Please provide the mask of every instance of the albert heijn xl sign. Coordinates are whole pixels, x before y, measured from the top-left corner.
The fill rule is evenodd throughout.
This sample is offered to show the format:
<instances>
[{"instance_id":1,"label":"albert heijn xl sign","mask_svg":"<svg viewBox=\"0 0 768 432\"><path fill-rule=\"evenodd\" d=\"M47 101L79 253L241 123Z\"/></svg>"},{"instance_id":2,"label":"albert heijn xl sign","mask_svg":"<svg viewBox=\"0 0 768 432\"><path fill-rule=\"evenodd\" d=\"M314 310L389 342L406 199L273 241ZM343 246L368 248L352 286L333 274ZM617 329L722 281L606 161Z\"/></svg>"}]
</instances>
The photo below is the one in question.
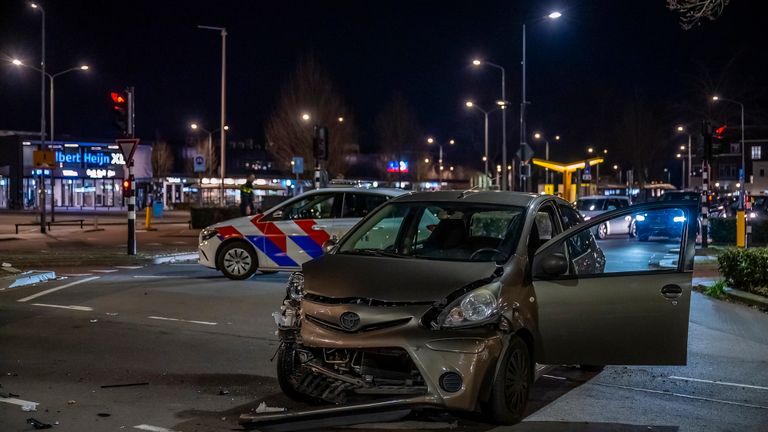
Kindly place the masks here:
<instances>
[{"instance_id":1,"label":"albert heijn xl sign","mask_svg":"<svg viewBox=\"0 0 768 432\"><path fill-rule=\"evenodd\" d=\"M55 159L57 163L68 165L77 165L83 167L94 167L92 166L103 167L113 165L125 165L125 159L120 151L112 152L105 152L95 151L81 147L75 152L70 152L59 150L55 151Z\"/></svg>"}]
</instances>

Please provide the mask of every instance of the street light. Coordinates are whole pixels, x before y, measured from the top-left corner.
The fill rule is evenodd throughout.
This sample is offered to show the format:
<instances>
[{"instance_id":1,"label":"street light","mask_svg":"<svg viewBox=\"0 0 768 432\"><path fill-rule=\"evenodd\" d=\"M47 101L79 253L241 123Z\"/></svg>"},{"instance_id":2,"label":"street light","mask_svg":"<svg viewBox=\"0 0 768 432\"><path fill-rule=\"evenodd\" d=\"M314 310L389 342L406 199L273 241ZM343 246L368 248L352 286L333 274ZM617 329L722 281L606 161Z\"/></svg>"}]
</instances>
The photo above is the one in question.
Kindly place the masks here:
<instances>
[{"instance_id":1,"label":"street light","mask_svg":"<svg viewBox=\"0 0 768 432\"><path fill-rule=\"evenodd\" d=\"M46 26L45 21L45 9L39 4L32 2L28 4L33 9L41 11L41 52L40 63L41 83L40 134L40 150L46 150L45 137L45 131L46 127L45 118L45 90L46 66L45 61L46 57L45 30ZM46 234L46 219L45 212L47 192L45 186L45 178L41 175L40 188L40 208L41 212L40 225L40 232Z\"/></svg>"},{"instance_id":2,"label":"street light","mask_svg":"<svg viewBox=\"0 0 768 432\"><path fill-rule=\"evenodd\" d=\"M691 181L693 168L692 167L692 156L691 152L692 142L692 138L691 134L687 132L685 127L682 125L678 125L676 129L678 133L685 133L688 137L688 142L687 146L688 152L688 162L687 183L687 187L691 189ZM681 144L681 150L684 150L683 146Z\"/></svg>"},{"instance_id":3,"label":"street light","mask_svg":"<svg viewBox=\"0 0 768 432\"><path fill-rule=\"evenodd\" d=\"M221 188L220 205L224 206L225 201L224 190L225 166L226 132L226 56L226 39L227 33L226 28L210 26L198 25L199 29L211 30L220 32L221 40L221 73L220 94L221 100L220 121L220 125L219 129L220 133L220 182Z\"/></svg>"},{"instance_id":4,"label":"street light","mask_svg":"<svg viewBox=\"0 0 768 432\"><path fill-rule=\"evenodd\" d=\"M526 23L523 23L522 30L522 59L521 63L522 67L522 88L520 110L520 148L522 149L526 144L527 135L526 128L526 105L531 102L527 101L526 86L526 36ZM562 17L562 13L558 11L553 11L544 17L536 21L537 22L544 20L549 20L553 21Z\"/></svg>"},{"instance_id":5,"label":"street light","mask_svg":"<svg viewBox=\"0 0 768 432\"><path fill-rule=\"evenodd\" d=\"M311 118L310 114L306 113L302 113L301 118L301 119L305 121L309 121Z\"/></svg>"},{"instance_id":6,"label":"street light","mask_svg":"<svg viewBox=\"0 0 768 432\"><path fill-rule=\"evenodd\" d=\"M476 66L486 65L497 69L501 71L501 101L497 101L497 105L499 105L502 110L502 173L501 190L508 190L507 154L506 123L506 109L508 104L506 99L505 70L502 66L488 61L477 59L473 59L472 64Z\"/></svg>"},{"instance_id":7,"label":"street light","mask_svg":"<svg viewBox=\"0 0 768 432\"><path fill-rule=\"evenodd\" d=\"M489 176L488 156L489 150L489 119L488 117L490 113L499 109L500 108L496 108L489 110L485 110L478 106L472 101L466 101L465 106L470 109L473 108L477 110L483 114L484 118L484 153L483 157L484 167L484 173L487 179Z\"/></svg>"},{"instance_id":8,"label":"street light","mask_svg":"<svg viewBox=\"0 0 768 432\"><path fill-rule=\"evenodd\" d=\"M439 150L439 156L438 161L439 171L439 177L442 188L443 177L442 172L444 170L443 151L443 147L440 143L438 144ZM426 140L428 144L435 144L435 139L429 136ZM455 145L455 140L450 138L449 143L451 145ZM428 159L425 159L425 162L428 163Z\"/></svg>"}]
</instances>

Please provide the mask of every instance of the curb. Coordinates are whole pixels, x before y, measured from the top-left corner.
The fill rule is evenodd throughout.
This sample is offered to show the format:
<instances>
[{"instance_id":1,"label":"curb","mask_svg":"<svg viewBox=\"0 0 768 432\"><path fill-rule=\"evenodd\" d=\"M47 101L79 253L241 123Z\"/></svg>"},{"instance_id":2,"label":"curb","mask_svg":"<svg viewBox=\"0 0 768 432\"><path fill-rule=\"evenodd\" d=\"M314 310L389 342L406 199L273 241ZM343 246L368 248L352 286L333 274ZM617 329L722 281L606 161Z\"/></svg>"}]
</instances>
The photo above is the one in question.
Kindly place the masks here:
<instances>
[{"instance_id":1,"label":"curb","mask_svg":"<svg viewBox=\"0 0 768 432\"><path fill-rule=\"evenodd\" d=\"M158 255L153 257L153 264L160 264L177 262L190 261L194 261L198 259L198 252L192 253L183 253L163 255Z\"/></svg>"},{"instance_id":2,"label":"curb","mask_svg":"<svg viewBox=\"0 0 768 432\"><path fill-rule=\"evenodd\" d=\"M758 295L743 291L731 288L725 288L725 292L726 296L737 301L762 308L768 308L768 298L763 297Z\"/></svg>"},{"instance_id":3,"label":"curb","mask_svg":"<svg viewBox=\"0 0 768 432\"><path fill-rule=\"evenodd\" d=\"M55 272L51 271L42 271L34 270L21 273L11 278L6 279L12 281L7 288L17 288L23 286L35 284L56 278ZM1 290L6 288L0 288Z\"/></svg>"}]
</instances>

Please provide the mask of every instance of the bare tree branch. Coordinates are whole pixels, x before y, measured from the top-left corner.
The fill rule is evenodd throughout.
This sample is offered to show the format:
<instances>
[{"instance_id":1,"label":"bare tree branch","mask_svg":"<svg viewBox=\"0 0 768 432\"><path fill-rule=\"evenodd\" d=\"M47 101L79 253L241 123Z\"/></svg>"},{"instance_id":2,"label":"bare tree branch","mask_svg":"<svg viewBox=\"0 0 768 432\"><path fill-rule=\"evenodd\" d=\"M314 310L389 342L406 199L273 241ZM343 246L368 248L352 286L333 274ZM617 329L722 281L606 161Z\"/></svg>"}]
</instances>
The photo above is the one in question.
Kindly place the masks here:
<instances>
[{"instance_id":1,"label":"bare tree branch","mask_svg":"<svg viewBox=\"0 0 768 432\"><path fill-rule=\"evenodd\" d=\"M680 15L680 19L681 27L687 30L700 25L703 18L714 20L718 18L730 1L731 0L667 0L667 6L670 10L677 11Z\"/></svg>"}]
</instances>

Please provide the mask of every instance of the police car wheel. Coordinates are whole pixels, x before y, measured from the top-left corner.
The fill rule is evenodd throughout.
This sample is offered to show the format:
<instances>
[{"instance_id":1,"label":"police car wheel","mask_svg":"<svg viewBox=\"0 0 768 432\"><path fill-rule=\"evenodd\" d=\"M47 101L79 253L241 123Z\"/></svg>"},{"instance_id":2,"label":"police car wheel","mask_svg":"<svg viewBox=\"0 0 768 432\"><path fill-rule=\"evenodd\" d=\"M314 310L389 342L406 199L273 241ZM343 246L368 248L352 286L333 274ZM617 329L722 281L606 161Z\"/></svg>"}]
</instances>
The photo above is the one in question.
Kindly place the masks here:
<instances>
[{"instance_id":1,"label":"police car wheel","mask_svg":"<svg viewBox=\"0 0 768 432\"><path fill-rule=\"evenodd\" d=\"M228 278L234 280L244 280L250 278L256 271L258 267L256 254L251 246L247 243L243 241L236 241L225 245L218 256L218 269Z\"/></svg>"}]
</instances>

